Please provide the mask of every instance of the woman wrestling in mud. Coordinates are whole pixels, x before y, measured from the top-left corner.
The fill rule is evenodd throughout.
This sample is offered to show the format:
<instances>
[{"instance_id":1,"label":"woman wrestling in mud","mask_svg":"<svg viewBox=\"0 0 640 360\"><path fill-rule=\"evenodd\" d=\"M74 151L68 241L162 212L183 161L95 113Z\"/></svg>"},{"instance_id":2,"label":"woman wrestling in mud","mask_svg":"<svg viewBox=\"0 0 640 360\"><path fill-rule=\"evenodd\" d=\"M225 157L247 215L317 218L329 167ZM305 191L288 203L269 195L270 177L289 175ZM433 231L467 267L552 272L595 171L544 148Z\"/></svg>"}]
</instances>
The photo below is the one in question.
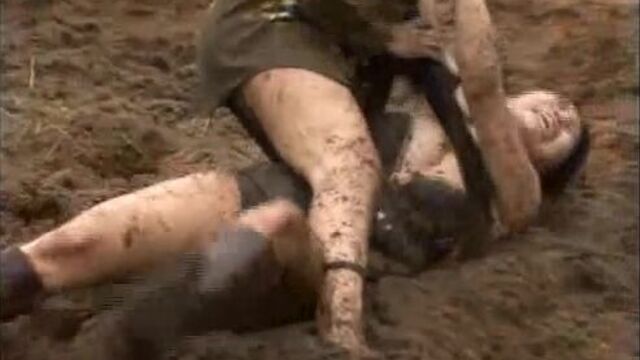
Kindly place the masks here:
<instances>
[{"instance_id":1,"label":"woman wrestling in mud","mask_svg":"<svg viewBox=\"0 0 640 360\"><path fill-rule=\"evenodd\" d=\"M281 163L266 163L247 168L235 175L216 172L192 175L164 182L99 204L58 228L28 243L2 251L2 318L6 319L28 310L39 295L95 283L172 259L184 253L194 261L180 262L183 272L176 271L173 280L176 300L165 304L177 318L190 311L202 320L201 313L186 306L190 292L206 296L207 320L207 328L247 329L272 325L296 318L289 312L268 311L268 303L292 308L297 299L306 316L315 305L323 287L325 274L335 266L361 277L364 267L352 261L326 258L326 245L312 220L316 194L303 178ZM457 8L456 55L475 135L496 188L497 222L505 233L519 230L532 220L541 200L540 191L553 194L560 192L579 169L588 149L588 136L573 104L552 92L538 91L505 98L493 44L486 41L492 32L482 1L466 1ZM387 176L379 204L370 211L352 210L360 218L373 217L372 243L383 251L419 269L452 249L458 232L469 218L461 170L437 121L431 118L389 119L373 116L369 122L374 146L378 149ZM534 201L526 216L508 217L518 196L510 194L515 185ZM511 177L515 166L519 172ZM366 175L356 172L358 179Z\"/></svg>"},{"instance_id":2,"label":"woman wrestling in mud","mask_svg":"<svg viewBox=\"0 0 640 360\"><path fill-rule=\"evenodd\" d=\"M359 95L355 64L368 57L389 52L398 57L411 58L432 56L438 48L434 33L406 22L406 15L416 10L417 0L386 1L382 0L216 0L210 7L201 36L200 63L204 81L204 102L214 108L222 104L230 107L273 161L282 161L310 185L312 197L308 215L309 224L323 246L325 262L335 264L326 273L320 305L320 332L326 339L355 350L363 344L361 324L363 280L351 267L366 268L366 257L376 194L381 180L381 167L374 144L368 131L366 118L358 102Z\"/></svg>"},{"instance_id":3,"label":"woman wrestling in mud","mask_svg":"<svg viewBox=\"0 0 640 360\"><path fill-rule=\"evenodd\" d=\"M327 268L319 303L319 330L324 338L356 351L364 344L361 321L363 280L355 269L365 268L368 245L382 170L368 127L372 117L366 103L367 91L359 78L359 65L369 59L388 54L400 59L438 58L441 39L437 28L428 28L429 1L403 0L309 0L287 1L216 0L211 7L201 36L200 61L205 87L205 101L214 107L224 103L231 108L272 160L284 163L309 184L312 196L308 213L309 224L321 243ZM495 120L476 124L478 141L497 187L496 208L504 225L515 230L524 227L535 213L541 197L534 167L528 160L524 143L518 140L515 128L502 124L508 120L499 84L486 82L480 77L469 84L469 96L478 98L472 103L479 118ZM473 30L463 36L477 43L467 45L467 59L475 62L474 55L487 46L486 39L474 38ZM474 2L458 1L459 22L474 22ZM477 67L494 78L498 69L483 68L486 64L478 63ZM483 97L486 90L499 94L489 100ZM460 74L469 78L474 74Z\"/></svg>"}]
</instances>

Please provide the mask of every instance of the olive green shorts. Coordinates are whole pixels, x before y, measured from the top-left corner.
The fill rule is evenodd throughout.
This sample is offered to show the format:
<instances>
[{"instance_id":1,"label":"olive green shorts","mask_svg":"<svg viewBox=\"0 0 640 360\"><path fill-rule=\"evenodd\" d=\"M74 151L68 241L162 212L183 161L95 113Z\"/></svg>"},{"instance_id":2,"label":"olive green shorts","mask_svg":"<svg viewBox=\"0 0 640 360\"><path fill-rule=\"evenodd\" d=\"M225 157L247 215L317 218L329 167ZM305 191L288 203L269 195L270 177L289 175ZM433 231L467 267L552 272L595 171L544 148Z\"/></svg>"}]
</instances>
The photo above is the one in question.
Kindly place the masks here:
<instances>
[{"instance_id":1,"label":"olive green shorts","mask_svg":"<svg viewBox=\"0 0 640 360\"><path fill-rule=\"evenodd\" d=\"M281 160L251 110L238 90L254 76L264 71L277 68L301 68L320 74L349 88L360 105L365 108L364 99L373 99L379 106L386 101L390 80L380 81L379 77L383 72L379 67L374 71L365 71L375 76L363 76L362 68L371 68L368 64L376 62L372 59L360 59L350 54L348 50L338 44L326 34L294 16L276 19L272 17L277 12L263 5L269 1L243 0L216 0L214 4L207 12L200 35L198 51L199 68L201 77L200 106L208 112L222 106L229 107L235 114L243 126L273 161ZM381 93L377 96L368 96L373 91Z\"/></svg>"},{"instance_id":2,"label":"olive green shorts","mask_svg":"<svg viewBox=\"0 0 640 360\"><path fill-rule=\"evenodd\" d=\"M354 66L341 47L330 40L328 36L304 22L294 18L273 19L277 12L265 7L264 1L242 0L216 0L214 4L207 12L199 40L198 57L203 90L201 94L203 103L208 109L214 109L220 106L227 106L236 89L257 74L270 69L279 68L299 68L309 70L327 77L349 87L353 85Z\"/></svg>"}]
</instances>

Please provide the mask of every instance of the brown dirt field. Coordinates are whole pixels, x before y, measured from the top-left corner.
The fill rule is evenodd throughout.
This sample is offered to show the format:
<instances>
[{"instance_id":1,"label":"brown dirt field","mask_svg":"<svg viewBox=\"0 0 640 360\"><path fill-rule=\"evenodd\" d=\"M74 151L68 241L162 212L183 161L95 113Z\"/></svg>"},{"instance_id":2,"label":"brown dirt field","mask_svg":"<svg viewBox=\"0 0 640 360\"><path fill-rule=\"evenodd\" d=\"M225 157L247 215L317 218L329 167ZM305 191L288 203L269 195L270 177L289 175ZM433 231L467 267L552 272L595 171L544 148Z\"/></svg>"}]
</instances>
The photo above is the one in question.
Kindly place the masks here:
<instances>
[{"instance_id":1,"label":"brown dirt field","mask_svg":"<svg viewBox=\"0 0 640 360\"><path fill-rule=\"evenodd\" d=\"M413 278L384 274L369 285L367 326L372 346L389 359L481 360L546 359L630 359L638 357L638 92L636 56L638 1L628 0L488 0L502 39L509 92L540 87L558 90L576 101L593 134L593 151L583 180L557 203L545 207L540 223L518 239L493 245L487 257L464 263L449 262ZM0 243L5 244L27 241L94 203L156 181L209 167L240 168L263 157L225 110L210 119L196 116L190 101L196 84L193 36L207 0L127 1L123 0L65 1L28 0L2 3L2 43L1 146ZM2 359L107 359L100 331L110 320L111 312L99 309L105 294L117 294L120 284L111 284L50 298L37 313L0 326ZM253 335L215 333L187 340L171 357L175 359L327 359L337 357L315 340L312 324L306 323ZM385 262L376 260L373 265L380 268Z\"/></svg>"}]
</instances>

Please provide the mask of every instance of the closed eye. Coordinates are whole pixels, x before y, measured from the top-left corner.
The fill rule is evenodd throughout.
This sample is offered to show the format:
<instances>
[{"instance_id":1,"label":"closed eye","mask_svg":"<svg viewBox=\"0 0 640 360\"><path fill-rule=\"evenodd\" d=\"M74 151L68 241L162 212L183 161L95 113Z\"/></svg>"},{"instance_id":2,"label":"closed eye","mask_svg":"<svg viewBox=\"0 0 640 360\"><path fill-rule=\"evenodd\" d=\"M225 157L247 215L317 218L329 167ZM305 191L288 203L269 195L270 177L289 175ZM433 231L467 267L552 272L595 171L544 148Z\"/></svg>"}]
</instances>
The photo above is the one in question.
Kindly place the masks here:
<instances>
[{"instance_id":1,"label":"closed eye","mask_svg":"<svg viewBox=\"0 0 640 360\"><path fill-rule=\"evenodd\" d=\"M541 126L539 127L542 131L542 135L546 138L554 136L560 129L562 123L563 123L561 114L555 109L552 110L548 109L542 109L538 108L533 110L535 114L539 117Z\"/></svg>"}]
</instances>

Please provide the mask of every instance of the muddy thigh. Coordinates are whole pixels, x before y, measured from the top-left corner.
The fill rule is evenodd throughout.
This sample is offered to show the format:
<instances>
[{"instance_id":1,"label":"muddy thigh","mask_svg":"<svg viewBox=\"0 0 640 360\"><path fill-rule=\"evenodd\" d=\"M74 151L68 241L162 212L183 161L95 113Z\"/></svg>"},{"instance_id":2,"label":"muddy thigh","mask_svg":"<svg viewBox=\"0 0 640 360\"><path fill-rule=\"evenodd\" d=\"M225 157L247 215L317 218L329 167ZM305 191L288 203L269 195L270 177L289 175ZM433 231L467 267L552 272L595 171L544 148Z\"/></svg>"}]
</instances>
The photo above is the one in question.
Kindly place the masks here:
<instances>
[{"instance_id":1,"label":"muddy thigh","mask_svg":"<svg viewBox=\"0 0 640 360\"><path fill-rule=\"evenodd\" d=\"M309 216L311 226L323 245L326 262L353 262L362 266L366 265L367 236L369 232L374 195L379 183L380 163L363 116L356 101L347 88L332 80L312 72L300 69L276 69L259 74L246 84L243 90L246 103L251 107L269 138L284 160L309 181L313 190L313 198ZM324 301L328 313L326 325L325 335L341 343L355 343L360 336L362 280L358 274L350 270L331 270L325 280Z\"/></svg>"},{"instance_id":2,"label":"muddy thigh","mask_svg":"<svg viewBox=\"0 0 640 360\"><path fill-rule=\"evenodd\" d=\"M230 176L212 172L187 176L163 182L147 188L106 201L84 212L60 227L21 247L33 264L36 271L40 276L46 289L50 291L90 284L171 258L204 242L212 240L216 230L222 222L234 218L239 210L240 199L235 179Z\"/></svg>"}]
</instances>

